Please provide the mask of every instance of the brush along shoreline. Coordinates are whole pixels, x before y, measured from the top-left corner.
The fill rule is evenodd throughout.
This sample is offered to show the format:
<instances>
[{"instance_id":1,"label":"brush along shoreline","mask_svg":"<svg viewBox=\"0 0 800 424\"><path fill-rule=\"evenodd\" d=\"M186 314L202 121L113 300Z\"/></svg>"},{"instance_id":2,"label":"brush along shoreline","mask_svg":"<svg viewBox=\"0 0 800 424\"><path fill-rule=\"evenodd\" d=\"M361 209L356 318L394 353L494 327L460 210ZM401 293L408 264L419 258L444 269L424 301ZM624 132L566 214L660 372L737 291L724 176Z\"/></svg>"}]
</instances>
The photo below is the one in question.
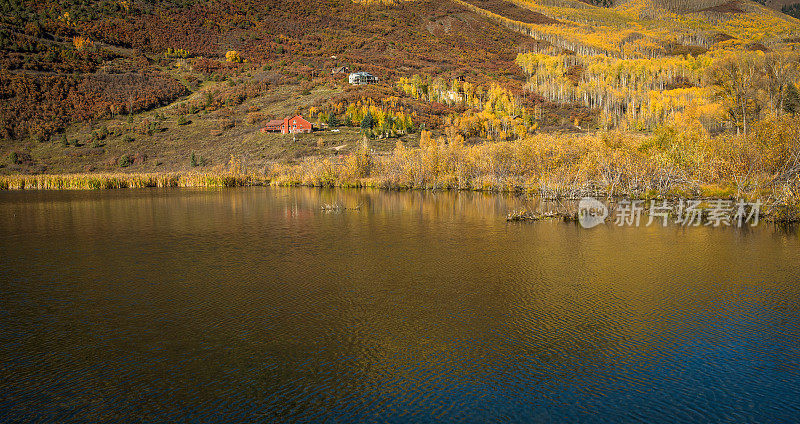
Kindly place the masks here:
<instances>
[{"instance_id":1,"label":"brush along shoreline","mask_svg":"<svg viewBox=\"0 0 800 424\"><path fill-rule=\"evenodd\" d=\"M750 134L712 136L697 123L663 127L649 136L619 132L604 132L578 136L559 134L537 134L509 141L468 142L458 132L448 131L445 136L434 138L429 131L421 131L418 148L399 140L391 153L376 153L367 137L346 156L309 156L300 160L273 163L262 169L251 168L239 156L233 156L227 167L167 173L139 174L132 173L0 176L0 189L86 189L164 187L228 187L260 185L326 187L365 187L391 189L463 190L520 193L544 198L621 197L632 199L740 199L750 202L759 201L764 205L762 212L776 221L800 221L800 117L785 116L755 123Z\"/></svg>"},{"instance_id":2,"label":"brush along shoreline","mask_svg":"<svg viewBox=\"0 0 800 424\"><path fill-rule=\"evenodd\" d=\"M672 199L712 200L708 193L725 193L723 187L705 187L702 191L686 188L659 193L651 190L647 192L616 192L612 194L605 190L598 188L597 184L563 185L558 188L543 188L531 184L466 186L458 187L434 185L429 186L397 185L375 178L363 178L356 181L330 181L324 184L319 181L294 181L272 177L263 173L239 174L184 172L163 173L110 173L15 175L0 176L0 190L9 191L32 190L96 190L162 188L210 188L267 186L337 188L369 188L392 191L420 190L433 191L467 191L501 193L513 193L524 197L554 200L577 200L586 196L610 199L650 200ZM795 203L767 200L762 207L761 219L777 223L800 222L800 207ZM553 219L577 221L576 213L536 213L524 210L509 211L507 221L535 221ZM734 196L725 196L718 198L734 201L738 199ZM335 207L323 205L322 210L331 210Z\"/></svg>"}]
</instances>

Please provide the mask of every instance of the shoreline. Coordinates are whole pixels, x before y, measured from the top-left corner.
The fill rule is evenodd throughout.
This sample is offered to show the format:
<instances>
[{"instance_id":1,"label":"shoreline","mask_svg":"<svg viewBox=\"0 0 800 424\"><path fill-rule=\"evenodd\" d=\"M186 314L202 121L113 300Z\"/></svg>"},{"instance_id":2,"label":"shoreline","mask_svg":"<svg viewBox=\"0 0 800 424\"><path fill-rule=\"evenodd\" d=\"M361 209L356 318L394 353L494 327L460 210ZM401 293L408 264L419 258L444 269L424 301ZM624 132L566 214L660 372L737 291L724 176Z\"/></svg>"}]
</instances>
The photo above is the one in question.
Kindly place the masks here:
<instances>
[{"instance_id":1,"label":"shoreline","mask_svg":"<svg viewBox=\"0 0 800 424\"><path fill-rule=\"evenodd\" d=\"M0 175L0 191L67 191L116 190L150 188L213 188L236 187L292 187L356 189L368 188L389 191L459 191L517 195L552 200L578 200L586 196L607 199L627 199L634 200L673 199L708 200L712 199L737 200L736 196L727 195L713 196L693 190L671 190L667 192L625 193L610 193L599 188L579 184L548 190L534 184L521 184L477 187L435 186L392 185L388 182L372 178L359 178L354 181L331 181L327 183L294 181L278 176L270 177L263 173L241 174L234 173L186 172L177 171L162 173L110 173L11 175ZM763 220L775 223L800 223L800 212L791 206L765 202L761 215Z\"/></svg>"}]
</instances>

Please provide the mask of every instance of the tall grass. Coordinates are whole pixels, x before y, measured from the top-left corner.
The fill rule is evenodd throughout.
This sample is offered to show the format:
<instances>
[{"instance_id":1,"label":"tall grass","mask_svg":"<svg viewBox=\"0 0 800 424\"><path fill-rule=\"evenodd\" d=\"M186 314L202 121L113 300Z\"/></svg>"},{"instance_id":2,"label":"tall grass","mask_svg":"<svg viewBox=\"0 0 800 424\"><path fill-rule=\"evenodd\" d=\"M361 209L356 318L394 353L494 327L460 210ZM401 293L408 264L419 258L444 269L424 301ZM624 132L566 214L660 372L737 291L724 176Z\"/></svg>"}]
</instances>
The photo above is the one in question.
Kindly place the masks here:
<instances>
[{"instance_id":1,"label":"tall grass","mask_svg":"<svg viewBox=\"0 0 800 424\"><path fill-rule=\"evenodd\" d=\"M77 174L55 175L20 175L0 176L0 190L70 190L138 188L155 187L231 187L263 184L267 183L262 175L233 173L146 173L142 174L115 173L111 174Z\"/></svg>"}]
</instances>

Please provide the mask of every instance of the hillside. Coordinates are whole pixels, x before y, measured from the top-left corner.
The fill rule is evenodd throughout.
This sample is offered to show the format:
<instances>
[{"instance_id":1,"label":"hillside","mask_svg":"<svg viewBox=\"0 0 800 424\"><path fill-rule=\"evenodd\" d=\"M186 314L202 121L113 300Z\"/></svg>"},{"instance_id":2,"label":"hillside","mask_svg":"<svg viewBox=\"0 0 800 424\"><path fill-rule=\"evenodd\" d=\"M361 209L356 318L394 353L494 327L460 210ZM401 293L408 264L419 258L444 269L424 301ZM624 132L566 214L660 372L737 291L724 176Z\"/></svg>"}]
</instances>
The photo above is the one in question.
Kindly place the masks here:
<instances>
[{"instance_id":1,"label":"hillside","mask_svg":"<svg viewBox=\"0 0 800 424\"><path fill-rule=\"evenodd\" d=\"M796 1L798 0L765 0L764 3L767 6L777 10L780 10L782 7L791 5L799 3Z\"/></svg>"},{"instance_id":2,"label":"hillside","mask_svg":"<svg viewBox=\"0 0 800 424\"><path fill-rule=\"evenodd\" d=\"M513 62L520 48L537 43L452 3L415 2L393 7L342 2L253 2L97 2L88 7L79 2L45 4L29 1L12 3L0 27L0 47L4 50L0 80L0 134L5 140L2 147L5 158L14 149L31 156L36 167L21 166L36 171L82 170L81 161L101 170L126 152L134 156L144 154L115 139L171 139L177 128L141 129L174 112L176 105L191 99L203 99L202 113L187 120L214 127L227 118L248 134L257 132L262 119L293 113L308 107L304 94L317 87L343 93L347 75L331 75L331 69L344 65L376 74L388 89L397 77L418 73L465 77L476 83L501 83L520 90L524 76ZM203 143L191 139L218 140L217 130L195 131L180 149L183 163L193 150L202 150ZM418 105L433 125L447 108ZM288 93L282 109L261 107L266 100L275 98L275 92ZM102 154L79 154L73 146L95 146ZM242 61L226 61L226 52L236 50ZM122 127L107 138L88 135ZM166 155L151 151L150 158ZM70 144L60 155L58 147ZM163 121L177 122L177 115ZM80 159L64 160L77 154ZM220 100L206 101L209 95Z\"/></svg>"},{"instance_id":3,"label":"hillside","mask_svg":"<svg viewBox=\"0 0 800 424\"><path fill-rule=\"evenodd\" d=\"M610 3L570 0L477 0L354 2L348 0L284 1L253 0L59 1L13 0L2 5L0 20L0 130L3 173L28 173L124 170L152 171L223 165L233 156L243 156L254 167L318 156L334 156L354 151L366 135L378 152L390 152L398 142L418 147L420 129L474 143L513 140L544 132L576 133L611 129L646 132L674 122L696 122L712 133L746 131L749 121L797 107L796 74L784 73L778 94L764 81L752 103L740 110L718 94L723 81L714 81L709 71L738 56L762 63L796 63L800 21L751 1L716 1L632 0ZM258 132L266 120L300 113L324 131L290 138ZM341 67L372 72L381 82L375 86L350 87L346 73L332 74L331 70Z\"/></svg>"}]
</instances>

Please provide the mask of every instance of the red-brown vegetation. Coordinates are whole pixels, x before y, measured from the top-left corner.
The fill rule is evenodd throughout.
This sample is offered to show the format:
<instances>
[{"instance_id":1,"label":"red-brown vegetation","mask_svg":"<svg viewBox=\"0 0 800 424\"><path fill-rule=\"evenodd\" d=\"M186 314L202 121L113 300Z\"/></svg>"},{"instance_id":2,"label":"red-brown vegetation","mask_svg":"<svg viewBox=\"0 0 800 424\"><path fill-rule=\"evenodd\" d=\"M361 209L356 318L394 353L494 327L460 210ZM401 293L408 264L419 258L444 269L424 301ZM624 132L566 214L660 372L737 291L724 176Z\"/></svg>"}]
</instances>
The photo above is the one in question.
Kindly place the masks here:
<instances>
[{"instance_id":1,"label":"red-brown vegetation","mask_svg":"<svg viewBox=\"0 0 800 424\"><path fill-rule=\"evenodd\" d=\"M22 138L33 135L44 138L60 131L71 122L108 117L117 114L135 112L166 104L177 97L186 93L185 87L170 77L157 73L99 74L83 76L63 75L29 74L0 71L0 138Z\"/></svg>"}]
</instances>

